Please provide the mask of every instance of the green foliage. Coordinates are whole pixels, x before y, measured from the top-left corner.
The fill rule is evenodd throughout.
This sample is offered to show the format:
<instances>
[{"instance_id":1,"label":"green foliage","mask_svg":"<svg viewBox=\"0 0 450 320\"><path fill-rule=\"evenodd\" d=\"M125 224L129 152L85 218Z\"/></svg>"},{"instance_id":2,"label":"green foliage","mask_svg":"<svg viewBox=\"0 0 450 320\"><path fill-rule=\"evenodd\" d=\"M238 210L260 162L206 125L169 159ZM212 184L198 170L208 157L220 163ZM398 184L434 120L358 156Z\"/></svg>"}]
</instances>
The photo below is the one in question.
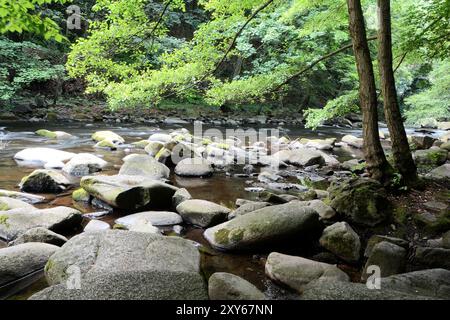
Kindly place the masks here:
<instances>
[{"instance_id":1,"label":"green foliage","mask_svg":"<svg viewBox=\"0 0 450 320\"><path fill-rule=\"evenodd\" d=\"M400 52L406 52L417 61L417 59L442 59L447 57L450 50L450 0L407 0L396 2L395 8L397 9L397 15L393 17L394 27L399 31L395 34L394 43Z\"/></svg>"},{"instance_id":2,"label":"green foliage","mask_svg":"<svg viewBox=\"0 0 450 320\"><path fill-rule=\"evenodd\" d=\"M163 10L161 4L157 6L152 1L142 0L98 0L92 10L98 14L105 13L104 19L96 20L91 23L88 32L90 36L78 40L73 46L68 58L67 67L68 72L71 77L84 77L88 83L87 92L103 92L109 86L136 77L160 66L161 62L159 58L162 52L179 47L182 42L174 39L163 37L169 32L164 22L158 24L159 16L153 21L149 19L147 9L156 16L161 14ZM184 10L184 2L180 0L172 1L169 2L171 10Z\"/></svg>"},{"instance_id":3,"label":"green foliage","mask_svg":"<svg viewBox=\"0 0 450 320\"><path fill-rule=\"evenodd\" d=\"M53 52L45 48L30 42L14 42L0 37L0 101L10 100L19 91L24 89L31 84L35 82L41 82L59 79L64 77L64 66L59 64L54 64L54 59Z\"/></svg>"},{"instance_id":4,"label":"green foliage","mask_svg":"<svg viewBox=\"0 0 450 320\"><path fill-rule=\"evenodd\" d=\"M97 92L105 94L111 108L155 106L168 99L196 104L206 103L213 106L254 104L291 105L296 111L308 108L305 113L308 127L315 128L327 120L358 111L358 78L351 49L319 63L299 77L291 77L318 59L349 43L347 7L345 1L323 0L306 0L274 1L254 17L238 37L222 63L218 65L236 34L251 15L268 0L199 0L199 8L190 1L110 0L98 0L93 9L96 18L90 24L87 37L79 39L73 46L68 58L67 69L71 77L85 79L88 85L87 92ZM407 118L415 121L425 114L440 117L448 110L448 83L445 72L436 72L436 62L448 60L449 10L448 0L407 0L392 2L393 36L395 63L403 62L396 75L397 87L401 103L406 102ZM369 36L377 32L376 0L363 0L363 4ZM195 32L193 37L173 37L174 29L177 25L189 25ZM376 41L370 43L373 58L376 65ZM433 73L429 74L428 65L434 65ZM168 3L168 11L160 16Z\"/></svg>"},{"instance_id":5,"label":"green foliage","mask_svg":"<svg viewBox=\"0 0 450 320\"><path fill-rule=\"evenodd\" d=\"M351 113L359 112L359 108L358 104L359 100L359 96L358 91L352 91L339 96L339 97L328 102L323 109L307 109L304 113L306 120L306 127L314 129L321 125L326 121L337 117L341 117Z\"/></svg>"},{"instance_id":6,"label":"green foliage","mask_svg":"<svg viewBox=\"0 0 450 320\"><path fill-rule=\"evenodd\" d=\"M447 60L434 64L433 69L429 76L431 87L424 90L405 99L405 102L409 108L406 110L405 114L409 123L414 124L419 124L424 118L447 119L450 117L450 76L449 72L450 68L450 61L448 58Z\"/></svg>"},{"instance_id":7,"label":"green foliage","mask_svg":"<svg viewBox=\"0 0 450 320\"><path fill-rule=\"evenodd\" d=\"M59 42L63 41L65 38L60 33L60 29L56 22L42 14L41 7L47 4L58 3L63 4L68 0L0 0L0 34L11 33L21 33L26 32L36 34L43 36L46 40L53 39Z\"/></svg>"}]
</instances>

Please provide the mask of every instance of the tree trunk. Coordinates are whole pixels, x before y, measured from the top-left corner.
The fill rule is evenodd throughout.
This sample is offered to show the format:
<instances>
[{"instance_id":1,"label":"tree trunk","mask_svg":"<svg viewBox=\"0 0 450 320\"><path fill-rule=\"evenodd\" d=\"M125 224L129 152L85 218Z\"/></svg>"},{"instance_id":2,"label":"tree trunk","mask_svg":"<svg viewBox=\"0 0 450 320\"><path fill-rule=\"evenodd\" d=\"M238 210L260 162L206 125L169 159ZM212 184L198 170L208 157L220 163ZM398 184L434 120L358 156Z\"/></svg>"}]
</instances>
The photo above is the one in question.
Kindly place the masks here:
<instances>
[{"instance_id":1,"label":"tree trunk","mask_svg":"<svg viewBox=\"0 0 450 320\"><path fill-rule=\"evenodd\" d=\"M384 103L384 111L392 142L392 150L396 168L400 173L407 184L414 184L417 180L417 170L411 154L409 145L403 123L397 98L397 94L393 69L392 44L391 25L390 0L377 0L379 25L378 37L379 45L378 52L379 68L381 79L381 87Z\"/></svg>"},{"instance_id":2,"label":"tree trunk","mask_svg":"<svg viewBox=\"0 0 450 320\"><path fill-rule=\"evenodd\" d=\"M360 0L347 0L349 16L349 27L359 78L359 95L363 118L363 127L364 153L368 172L371 177L385 184L390 179L391 167L387 161L379 139L377 105L377 95L373 67L367 40L363 14Z\"/></svg>"}]
</instances>

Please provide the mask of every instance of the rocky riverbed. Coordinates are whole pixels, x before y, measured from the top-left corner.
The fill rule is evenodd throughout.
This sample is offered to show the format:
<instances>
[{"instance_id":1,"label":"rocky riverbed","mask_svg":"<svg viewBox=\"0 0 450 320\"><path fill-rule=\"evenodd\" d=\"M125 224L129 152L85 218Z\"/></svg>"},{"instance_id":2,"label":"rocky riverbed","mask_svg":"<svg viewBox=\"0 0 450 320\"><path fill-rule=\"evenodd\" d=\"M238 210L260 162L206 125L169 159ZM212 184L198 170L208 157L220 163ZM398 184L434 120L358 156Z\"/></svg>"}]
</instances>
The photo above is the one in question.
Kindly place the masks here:
<instances>
[{"instance_id":1,"label":"rocky riverbed","mask_svg":"<svg viewBox=\"0 0 450 320\"><path fill-rule=\"evenodd\" d=\"M237 131L224 135L229 127L207 125L201 130L191 124L172 120L163 124L133 124L125 126L106 124L79 124L7 123L0 129L0 239L0 297L5 298L60 299L438 299L450 299L450 274L449 149L450 131L408 131L415 158L424 182L421 189L405 193L393 187L387 190L374 181L367 179L361 150L363 142L358 131L334 127L322 128L315 132L281 125L245 127L259 133L256 138L240 137ZM375 271L381 278L381 289L370 289L365 283ZM389 137L385 129L382 133L384 147L389 150Z\"/></svg>"}]
</instances>

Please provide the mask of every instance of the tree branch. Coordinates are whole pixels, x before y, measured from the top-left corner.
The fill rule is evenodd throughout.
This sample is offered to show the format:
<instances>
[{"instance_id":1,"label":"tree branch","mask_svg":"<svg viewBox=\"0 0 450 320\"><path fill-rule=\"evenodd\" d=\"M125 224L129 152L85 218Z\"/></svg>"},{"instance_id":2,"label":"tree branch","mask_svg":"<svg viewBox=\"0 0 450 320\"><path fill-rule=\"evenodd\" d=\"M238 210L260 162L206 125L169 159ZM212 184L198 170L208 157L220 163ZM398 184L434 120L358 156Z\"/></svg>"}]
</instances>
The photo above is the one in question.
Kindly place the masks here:
<instances>
[{"instance_id":1,"label":"tree branch","mask_svg":"<svg viewBox=\"0 0 450 320\"><path fill-rule=\"evenodd\" d=\"M280 84L276 87L274 89L270 90L270 92L277 91L282 87L287 84L293 79L297 77L310 70L319 63L332 57L348 49L352 48L352 44L348 44L348 45L342 47L332 52L327 54L316 60L312 63L303 69L297 72L290 76ZM367 37L367 41L372 41L377 39L377 36L372 36L368 38Z\"/></svg>"},{"instance_id":2,"label":"tree branch","mask_svg":"<svg viewBox=\"0 0 450 320\"><path fill-rule=\"evenodd\" d=\"M155 38L153 36L154 33L162 21L163 17L168 9L169 7L169 6L173 0L168 0L166 4L163 9L163 10L158 19L154 27L153 27L151 32L150 35L152 38L150 49L154 48L153 47L154 42ZM146 36L144 39L147 38Z\"/></svg>"},{"instance_id":3,"label":"tree branch","mask_svg":"<svg viewBox=\"0 0 450 320\"><path fill-rule=\"evenodd\" d=\"M210 75L212 75L217 72L217 71L223 63L231 50L234 46L238 38L242 33L247 26L257 15L260 12L270 5L274 0L269 0L255 10L252 14L246 21L242 27L238 30L228 48L219 62L215 67L213 71L205 73L199 80L195 81L189 85L175 92L170 93L164 96L165 99L175 94L178 94L183 91L194 87L198 84L202 82Z\"/></svg>"},{"instance_id":4,"label":"tree branch","mask_svg":"<svg viewBox=\"0 0 450 320\"><path fill-rule=\"evenodd\" d=\"M238 31L235 35L230 44L228 48L224 54L222 58L216 66L214 70L213 69L212 74L216 73L223 63L231 50L234 46L237 40L237 39L242 33L248 24L256 17L259 12L263 10L273 2L275 0L269 0L254 11L244 24Z\"/></svg>"}]
</instances>

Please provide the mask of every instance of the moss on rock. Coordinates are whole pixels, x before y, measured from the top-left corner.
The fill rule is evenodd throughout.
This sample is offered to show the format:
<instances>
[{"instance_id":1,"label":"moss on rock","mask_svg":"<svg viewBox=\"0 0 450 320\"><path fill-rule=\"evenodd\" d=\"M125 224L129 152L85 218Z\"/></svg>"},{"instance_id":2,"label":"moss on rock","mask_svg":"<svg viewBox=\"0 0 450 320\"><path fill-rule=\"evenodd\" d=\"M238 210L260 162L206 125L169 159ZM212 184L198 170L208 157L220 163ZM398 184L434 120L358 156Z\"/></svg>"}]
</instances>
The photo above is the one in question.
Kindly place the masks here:
<instances>
[{"instance_id":1,"label":"moss on rock","mask_svg":"<svg viewBox=\"0 0 450 320\"><path fill-rule=\"evenodd\" d=\"M79 188L72 193L72 198L74 201L83 202L89 202L90 200L90 196L88 192L82 188Z\"/></svg>"},{"instance_id":2,"label":"moss on rock","mask_svg":"<svg viewBox=\"0 0 450 320\"><path fill-rule=\"evenodd\" d=\"M39 130L38 130L34 133L36 134L40 136L41 136L52 139L57 139L57 134L54 132L45 129L41 129Z\"/></svg>"}]
</instances>

